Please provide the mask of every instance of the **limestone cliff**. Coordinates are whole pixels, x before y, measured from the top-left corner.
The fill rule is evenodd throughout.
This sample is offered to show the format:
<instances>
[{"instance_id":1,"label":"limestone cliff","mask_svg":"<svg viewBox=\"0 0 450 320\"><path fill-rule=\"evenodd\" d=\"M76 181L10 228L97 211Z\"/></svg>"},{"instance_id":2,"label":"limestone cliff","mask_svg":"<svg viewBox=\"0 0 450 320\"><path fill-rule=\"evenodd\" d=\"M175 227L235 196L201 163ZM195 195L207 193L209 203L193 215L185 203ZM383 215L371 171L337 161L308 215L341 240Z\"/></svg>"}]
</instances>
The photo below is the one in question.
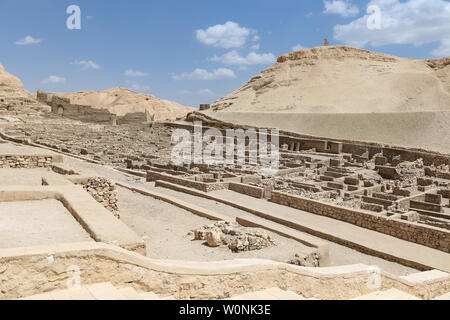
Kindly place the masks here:
<instances>
[{"instance_id":1,"label":"limestone cliff","mask_svg":"<svg viewBox=\"0 0 450 320\"><path fill-rule=\"evenodd\" d=\"M23 86L22 82L16 77L6 72L0 63L0 114L17 115L25 113L33 113L43 111L49 111L49 108L40 103L38 103L34 96L27 91Z\"/></svg>"},{"instance_id":2,"label":"limestone cliff","mask_svg":"<svg viewBox=\"0 0 450 320\"><path fill-rule=\"evenodd\" d=\"M279 57L277 63L263 71L239 89L214 103L211 109L235 112L278 112L301 113L351 113L408 112L450 110L450 58L430 60L415 60L343 46L329 46L296 51Z\"/></svg>"}]
</instances>

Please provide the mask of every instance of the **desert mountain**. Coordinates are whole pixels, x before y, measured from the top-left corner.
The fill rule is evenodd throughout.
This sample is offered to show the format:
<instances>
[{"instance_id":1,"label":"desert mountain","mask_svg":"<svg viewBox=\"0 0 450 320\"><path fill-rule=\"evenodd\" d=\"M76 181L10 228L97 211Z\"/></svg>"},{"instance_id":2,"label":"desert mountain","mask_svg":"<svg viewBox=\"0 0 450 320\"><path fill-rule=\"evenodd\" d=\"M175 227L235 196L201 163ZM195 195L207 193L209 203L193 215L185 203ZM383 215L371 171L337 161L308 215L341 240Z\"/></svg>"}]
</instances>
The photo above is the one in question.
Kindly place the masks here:
<instances>
[{"instance_id":1,"label":"desert mountain","mask_svg":"<svg viewBox=\"0 0 450 320\"><path fill-rule=\"evenodd\" d=\"M181 117L194 110L193 108L180 105L178 103L160 99L152 95L142 94L121 87L117 87L103 91L89 91L65 94L56 94L59 96L69 98L72 104L86 105L100 109L106 109L110 112L119 116L122 116L128 113L135 113L148 111L155 120L172 120Z\"/></svg>"},{"instance_id":2,"label":"desert mountain","mask_svg":"<svg viewBox=\"0 0 450 320\"><path fill-rule=\"evenodd\" d=\"M332 46L328 47L320 47L297 51L279 57L276 64L266 69L252 79L245 85L236 91L217 101L212 105L212 109L234 112L279 112L302 113L359 113L404 112L450 110L450 58L430 60L415 60L343 46Z\"/></svg>"},{"instance_id":3,"label":"desert mountain","mask_svg":"<svg viewBox=\"0 0 450 320\"><path fill-rule=\"evenodd\" d=\"M10 74L5 71L3 66L0 63L0 86L5 86L12 87L23 88L22 82L16 77Z\"/></svg>"},{"instance_id":4,"label":"desert mountain","mask_svg":"<svg viewBox=\"0 0 450 320\"><path fill-rule=\"evenodd\" d=\"M0 63L0 114L13 114L18 115L22 113L31 113L47 110L48 108L37 101L34 96L27 91L23 86L22 82L16 77L6 72Z\"/></svg>"}]
</instances>

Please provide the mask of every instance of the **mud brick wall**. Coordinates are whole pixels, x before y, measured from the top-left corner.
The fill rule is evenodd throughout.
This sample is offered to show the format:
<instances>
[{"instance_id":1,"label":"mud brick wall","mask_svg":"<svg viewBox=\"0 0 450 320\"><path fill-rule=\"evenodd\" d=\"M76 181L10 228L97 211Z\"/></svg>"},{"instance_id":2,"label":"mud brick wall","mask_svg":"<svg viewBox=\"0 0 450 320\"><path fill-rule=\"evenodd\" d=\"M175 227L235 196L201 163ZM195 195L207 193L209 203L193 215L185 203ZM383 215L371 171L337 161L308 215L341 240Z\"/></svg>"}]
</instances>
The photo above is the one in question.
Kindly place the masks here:
<instances>
[{"instance_id":1,"label":"mud brick wall","mask_svg":"<svg viewBox=\"0 0 450 320\"><path fill-rule=\"evenodd\" d=\"M450 252L450 232L442 229L417 224L402 220L391 220L384 216L366 211L359 210L322 203L321 202L279 192L272 192L272 202L320 215L329 217L347 222L369 229L396 237L405 240L423 245L446 252Z\"/></svg>"},{"instance_id":2,"label":"mud brick wall","mask_svg":"<svg viewBox=\"0 0 450 320\"><path fill-rule=\"evenodd\" d=\"M257 187L239 183L230 182L229 185L229 190L230 190L243 194L256 198L260 199L264 197L264 189L262 188Z\"/></svg>"},{"instance_id":3,"label":"mud brick wall","mask_svg":"<svg viewBox=\"0 0 450 320\"><path fill-rule=\"evenodd\" d=\"M363 202L368 203L380 205L387 209L388 207L393 205L393 201L383 199L374 197L369 197L363 196L362 199Z\"/></svg>"},{"instance_id":4,"label":"mud brick wall","mask_svg":"<svg viewBox=\"0 0 450 320\"><path fill-rule=\"evenodd\" d=\"M410 207L416 209L422 210L435 212L442 213L443 211L443 210L442 206L436 204L418 201L415 201L411 200L410 203Z\"/></svg>"},{"instance_id":5,"label":"mud brick wall","mask_svg":"<svg viewBox=\"0 0 450 320\"><path fill-rule=\"evenodd\" d=\"M441 195L442 195L443 198L445 198L449 199L450 197L450 190L448 189L441 189L443 190L439 190L437 193Z\"/></svg>"},{"instance_id":6,"label":"mud brick wall","mask_svg":"<svg viewBox=\"0 0 450 320\"><path fill-rule=\"evenodd\" d=\"M53 162L52 156L28 155L0 155L0 168L38 168L51 167Z\"/></svg>"},{"instance_id":7,"label":"mud brick wall","mask_svg":"<svg viewBox=\"0 0 450 320\"><path fill-rule=\"evenodd\" d=\"M209 192L217 190L228 189L228 183L205 183L191 180L183 178L177 177L162 173L151 171L147 171L147 180L148 182L152 181L161 180L191 188L193 188L205 192Z\"/></svg>"},{"instance_id":8,"label":"mud brick wall","mask_svg":"<svg viewBox=\"0 0 450 320\"><path fill-rule=\"evenodd\" d=\"M361 209L367 210L370 211L378 212L382 212L384 209L383 205L382 205L371 203L362 202L361 205Z\"/></svg>"}]
</instances>

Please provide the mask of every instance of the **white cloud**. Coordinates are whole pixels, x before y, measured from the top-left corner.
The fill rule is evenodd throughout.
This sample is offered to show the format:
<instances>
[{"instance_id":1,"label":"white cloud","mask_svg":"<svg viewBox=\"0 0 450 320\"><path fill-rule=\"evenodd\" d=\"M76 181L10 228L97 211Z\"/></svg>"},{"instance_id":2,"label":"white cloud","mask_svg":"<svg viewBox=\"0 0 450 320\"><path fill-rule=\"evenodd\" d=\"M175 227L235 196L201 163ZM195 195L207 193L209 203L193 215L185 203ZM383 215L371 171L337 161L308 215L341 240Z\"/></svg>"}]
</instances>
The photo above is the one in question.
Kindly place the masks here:
<instances>
[{"instance_id":1,"label":"white cloud","mask_svg":"<svg viewBox=\"0 0 450 320\"><path fill-rule=\"evenodd\" d=\"M329 14L335 14L340 15L344 17L348 17L355 16L359 13L359 11L358 7L354 5L347 0L334 0L328 1L326 0L324 1L325 9L322 13Z\"/></svg>"},{"instance_id":2,"label":"white cloud","mask_svg":"<svg viewBox=\"0 0 450 320\"><path fill-rule=\"evenodd\" d=\"M202 89L198 91L198 94L201 95L205 95L212 96L216 94L211 90L207 88L206 89Z\"/></svg>"},{"instance_id":3,"label":"white cloud","mask_svg":"<svg viewBox=\"0 0 450 320\"><path fill-rule=\"evenodd\" d=\"M235 78L236 76L232 70L226 68L222 68L216 69L211 72L208 71L204 69L200 69L198 68L196 69L190 73L183 73L179 75L174 75L173 78L175 80L181 80L185 79L192 80L213 80L225 78Z\"/></svg>"},{"instance_id":4,"label":"white cloud","mask_svg":"<svg viewBox=\"0 0 450 320\"><path fill-rule=\"evenodd\" d=\"M303 50L304 48L302 45L298 44L292 47L292 51L296 51Z\"/></svg>"},{"instance_id":5,"label":"white cloud","mask_svg":"<svg viewBox=\"0 0 450 320\"><path fill-rule=\"evenodd\" d=\"M41 81L45 84L50 83L65 83L66 81L67 80L63 77L55 76L56 75L52 75L47 78Z\"/></svg>"},{"instance_id":6,"label":"white cloud","mask_svg":"<svg viewBox=\"0 0 450 320\"><path fill-rule=\"evenodd\" d=\"M42 39L33 38L32 36L28 35L23 39L15 42L16 45L29 45L41 43L44 40Z\"/></svg>"},{"instance_id":7,"label":"white cloud","mask_svg":"<svg viewBox=\"0 0 450 320\"><path fill-rule=\"evenodd\" d=\"M144 77L148 76L148 73L143 72L139 71L131 70L133 69L129 69L124 72L124 74L125 76L130 77Z\"/></svg>"},{"instance_id":8,"label":"white cloud","mask_svg":"<svg viewBox=\"0 0 450 320\"><path fill-rule=\"evenodd\" d=\"M196 36L199 41L207 45L211 45L216 47L229 48L235 48L244 46L249 36L256 33L256 31L243 27L239 26L236 22L229 21L224 24L212 26L206 29L207 30L200 29L196 31ZM255 35L254 39L258 36Z\"/></svg>"},{"instance_id":9,"label":"white cloud","mask_svg":"<svg viewBox=\"0 0 450 320\"><path fill-rule=\"evenodd\" d=\"M256 44L250 47L251 50L255 50L255 51L260 49L260 45L258 44Z\"/></svg>"},{"instance_id":10,"label":"white cloud","mask_svg":"<svg viewBox=\"0 0 450 320\"><path fill-rule=\"evenodd\" d=\"M450 55L450 38L448 39L443 39L441 42L441 44L437 49L433 50L431 54L434 56L439 57L449 57Z\"/></svg>"},{"instance_id":11,"label":"white cloud","mask_svg":"<svg viewBox=\"0 0 450 320\"><path fill-rule=\"evenodd\" d=\"M241 56L237 51L232 51L220 56L215 56L210 60L215 61L219 61L224 64L231 65L242 65L263 64L261 65L268 64L272 64L276 61L276 57L271 53L266 53L260 54L253 52L249 53L246 57Z\"/></svg>"},{"instance_id":12,"label":"white cloud","mask_svg":"<svg viewBox=\"0 0 450 320\"><path fill-rule=\"evenodd\" d=\"M192 91L185 89L183 89L179 91L179 94L183 95L187 95L192 94Z\"/></svg>"},{"instance_id":13,"label":"white cloud","mask_svg":"<svg viewBox=\"0 0 450 320\"><path fill-rule=\"evenodd\" d=\"M82 66L82 70L96 69L100 69L100 66L93 62L94 61L88 60L90 61L75 61L70 64L77 65L78 65Z\"/></svg>"},{"instance_id":14,"label":"white cloud","mask_svg":"<svg viewBox=\"0 0 450 320\"><path fill-rule=\"evenodd\" d=\"M346 25L337 25L334 29L334 38L348 45L359 47L363 47L368 44L375 46L379 46L393 44L410 44L418 46L428 43L440 42L440 46L431 53L436 56L450 56L450 2L441 0L409 0L405 2L401 2L398 0L371 0L368 5L375 5L379 7L381 11L381 30L370 30L367 26L367 20L371 14L367 14L362 17L357 19Z\"/></svg>"}]
</instances>

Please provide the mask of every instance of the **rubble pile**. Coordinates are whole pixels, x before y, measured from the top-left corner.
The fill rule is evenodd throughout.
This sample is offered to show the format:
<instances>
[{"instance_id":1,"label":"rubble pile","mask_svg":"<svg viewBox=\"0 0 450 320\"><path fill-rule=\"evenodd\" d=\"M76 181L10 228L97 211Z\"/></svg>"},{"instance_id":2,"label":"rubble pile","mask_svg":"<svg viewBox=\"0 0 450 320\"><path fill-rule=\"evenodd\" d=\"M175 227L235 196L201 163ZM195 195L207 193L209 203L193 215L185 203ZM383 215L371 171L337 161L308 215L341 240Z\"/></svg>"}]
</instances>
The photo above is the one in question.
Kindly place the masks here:
<instances>
[{"instance_id":1,"label":"rubble pile","mask_svg":"<svg viewBox=\"0 0 450 320\"><path fill-rule=\"evenodd\" d=\"M114 184L111 180L101 177L92 177L88 179L87 183L82 186L95 200L101 204L108 210L113 213L115 217L119 219L120 217L117 203L118 201L117 195L117 191Z\"/></svg>"},{"instance_id":2,"label":"rubble pile","mask_svg":"<svg viewBox=\"0 0 450 320\"><path fill-rule=\"evenodd\" d=\"M232 251L237 252L259 250L268 247L276 245L269 235L259 231L248 231L248 229L240 226L236 223L221 221L212 225L204 226L193 231L194 235L194 240L202 240L206 241L208 246L213 247L217 247L225 245Z\"/></svg>"}]
</instances>

